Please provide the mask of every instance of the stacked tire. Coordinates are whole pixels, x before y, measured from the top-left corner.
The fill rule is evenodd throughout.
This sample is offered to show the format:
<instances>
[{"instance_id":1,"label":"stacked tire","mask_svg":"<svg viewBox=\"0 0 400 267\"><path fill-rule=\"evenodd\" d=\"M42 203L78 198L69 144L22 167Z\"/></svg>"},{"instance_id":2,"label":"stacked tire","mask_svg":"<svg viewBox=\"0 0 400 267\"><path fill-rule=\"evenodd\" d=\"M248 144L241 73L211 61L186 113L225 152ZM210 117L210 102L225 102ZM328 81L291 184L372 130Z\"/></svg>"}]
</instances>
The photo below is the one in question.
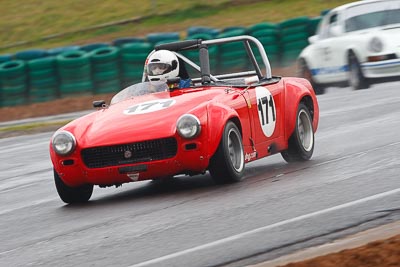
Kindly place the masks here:
<instances>
[{"instance_id":1,"label":"stacked tire","mask_svg":"<svg viewBox=\"0 0 400 267\"><path fill-rule=\"evenodd\" d=\"M82 45L80 48L80 50L82 50L86 52L91 52L97 49L101 48L105 48L110 46L110 44L106 43L92 43L90 44Z\"/></svg>"},{"instance_id":2,"label":"stacked tire","mask_svg":"<svg viewBox=\"0 0 400 267\"><path fill-rule=\"evenodd\" d=\"M260 41L263 46L265 50L271 65L279 64L281 49L280 51L279 32L279 27L275 24L265 22L253 25L248 28L249 34L250 35L256 38ZM255 51L255 55L257 60L257 62L261 62L261 56L258 51L258 49L252 49Z\"/></svg>"},{"instance_id":3,"label":"stacked tire","mask_svg":"<svg viewBox=\"0 0 400 267\"><path fill-rule=\"evenodd\" d=\"M11 61L13 58L14 57L10 54L2 54L4 55L0 55L0 64L6 62Z\"/></svg>"},{"instance_id":4,"label":"stacked tire","mask_svg":"<svg viewBox=\"0 0 400 267\"><path fill-rule=\"evenodd\" d=\"M141 43L130 43L122 45L121 50L121 79L122 87L126 87L135 83L140 82L142 80L145 61L147 57L152 50L152 45L146 42Z\"/></svg>"},{"instance_id":5,"label":"stacked tire","mask_svg":"<svg viewBox=\"0 0 400 267\"><path fill-rule=\"evenodd\" d=\"M317 16L319 17L310 18L308 30L309 36L317 35L316 34L317 30L320 22L322 18L321 16Z\"/></svg>"},{"instance_id":6,"label":"stacked tire","mask_svg":"<svg viewBox=\"0 0 400 267\"><path fill-rule=\"evenodd\" d=\"M75 94L90 93L92 92L94 87L91 75L91 68L90 55L86 52L78 50L62 53L56 57L56 61L58 73L60 80L60 96L62 97Z\"/></svg>"},{"instance_id":7,"label":"stacked tire","mask_svg":"<svg viewBox=\"0 0 400 267\"><path fill-rule=\"evenodd\" d=\"M164 43L179 41L180 40L180 36L179 32L164 32L162 33L151 33L147 35L147 42L148 42L153 46Z\"/></svg>"},{"instance_id":8,"label":"stacked tire","mask_svg":"<svg viewBox=\"0 0 400 267\"><path fill-rule=\"evenodd\" d=\"M310 19L304 16L291 19L284 21L279 24L280 28L281 37L282 57L281 63L283 67L293 64L296 60L301 51L308 45L309 29Z\"/></svg>"},{"instance_id":9,"label":"stacked tire","mask_svg":"<svg viewBox=\"0 0 400 267\"><path fill-rule=\"evenodd\" d=\"M15 53L14 57L18 60L23 60L27 61L35 59L43 58L48 56L48 51L43 49L32 49L28 50L25 50Z\"/></svg>"},{"instance_id":10,"label":"stacked tire","mask_svg":"<svg viewBox=\"0 0 400 267\"><path fill-rule=\"evenodd\" d=\"M116 92L121 89L120 76L120 67L119 60L120 52L119 48L112 46L103 47L93 50L90 54L91 63L92 67L92 74L94 85L94 94L105 93Z\"/></svg>"},{"instance_id":11,"label":"stacked tire","mask_svg":"<svg viewBox=\"0 0 400 267\"><path fill-rule=\"evenodd\" d=\"M12 106L24 104L28 102L28 84L27 80L28 80L26 69L26 63L22 60L13 60L0 64L0 106Z\"/></svg>"},{"instance_id":12,"label":"stacked tire","mask_svg":"<svg viewBox=\"0 0 400 267\"><path fill-rule=\"evenodd\" d=\"M112 41L112 45L121 48L124 44L137 43L141 43L145 42L145 39L140 37L120 37L122 38L117 38Z\"/></svg>"},{"instance_id":13,"label":"stacked tire","mask_svg":"<svg viewBox=\"0 0 400 267\"><path fill-rule=\"evenodd\" d=\"M211 36L211 39L215 38L220 32L220 30L215 28L200 26L192 26L194 27L189 27L187 30L187 38L185 39L194 39L193 36L193 35L202 34L206 34L207 36Z\"/></svg>"},{"instance_id":14,"label":"stacked tire","mask_svg":"<svg viewBox=\"0 0 400 267\"><path fill-rule=\"evenodd\" d=\"M226 73L234 71L242 71L247 68L249 63L247 54L242 42L233 42L231 43L222 44L218 46L219 55L218 72L221 73ZM246 31L243 29L235 29L230 31L225 32L218 35L218 38L222 38L238 36L246 34Z\"/></svg>"},{"instance_id":15,"label":"stacked tire","mask_svg":"<svg viewBox=\"0 0 400 267\"><path fill-rule=\"evenodd\" d=\"M30 102L42 102L54 99L59 96L58 87L59 82L58 79L55 57L45 57L47 58L34 59L27 62L28 67L29 87L29 96Z\"/></svg>"},{"instance_id":16,"label":"stacked tire","mask_svg":"<svg viewBox=\"0 0 400 267\"><path fill-rule=\"evenodd\" d=\"M58 47L50 49L46 52L48 52L48 56L56 56L63 53L74 51L80 50L80 46L74 45L70 46Z\"/></svg>"}]
</instances>

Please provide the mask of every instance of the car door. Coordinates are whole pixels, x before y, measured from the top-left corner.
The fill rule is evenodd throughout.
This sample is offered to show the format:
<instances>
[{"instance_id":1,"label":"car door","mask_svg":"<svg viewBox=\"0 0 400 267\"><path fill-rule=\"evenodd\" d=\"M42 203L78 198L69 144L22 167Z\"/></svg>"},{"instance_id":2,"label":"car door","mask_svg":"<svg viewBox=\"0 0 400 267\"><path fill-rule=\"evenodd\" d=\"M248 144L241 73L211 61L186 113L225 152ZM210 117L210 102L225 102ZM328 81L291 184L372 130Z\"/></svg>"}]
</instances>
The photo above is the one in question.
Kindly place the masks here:
<instances>
[{"instance_id":1,"label":"car door","mask_svg":"<svg viewBox=\"0 0 400 267\"><path fill-rule=\"evenodd\" d=\"M280 83L275 84L252 87L248 91L248 96L250 99L251 105L249 105L249 110L252 121L253 129L253 139L259 158L267 155L273 153L276 148L273 143L281 136L284 117L282 113L283 111L282 106L283 102L282 98L283 94L282 86L279 86Z\"/></svg>"}]
</instances>

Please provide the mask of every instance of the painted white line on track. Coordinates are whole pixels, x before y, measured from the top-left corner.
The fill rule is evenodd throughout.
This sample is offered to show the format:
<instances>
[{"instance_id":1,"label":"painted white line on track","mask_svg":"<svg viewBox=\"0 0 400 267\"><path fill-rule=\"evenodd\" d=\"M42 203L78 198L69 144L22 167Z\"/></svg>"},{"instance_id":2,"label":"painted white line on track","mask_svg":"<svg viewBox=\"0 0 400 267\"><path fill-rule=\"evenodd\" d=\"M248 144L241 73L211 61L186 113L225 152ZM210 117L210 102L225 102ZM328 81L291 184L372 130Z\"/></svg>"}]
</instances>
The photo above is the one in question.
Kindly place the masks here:
<instances>
[{"instance_id":1,"label":"painted white line on track","mask_svg":"<svg viewBox=\"0 0 400 267\"><path fill-rule=\"evenodd\" d=\"M336 206L318 211L296 217L269 225L255 229L235 235L198 246L188 249L177 252L157 258L136 264L129 266L132 267L138 267L147 266L153 264L159 264L164 261L169 260L181 256L204 249L208 249L220 245L244 238L250 235L258 233L263 231L282 226L286 224L297 222L306 219L316 216L322 215L331 212L346 208L366 202L377 199L386 197L400 192L400 188L384 192L360 199Z\"/></svg>"}]
</instances>

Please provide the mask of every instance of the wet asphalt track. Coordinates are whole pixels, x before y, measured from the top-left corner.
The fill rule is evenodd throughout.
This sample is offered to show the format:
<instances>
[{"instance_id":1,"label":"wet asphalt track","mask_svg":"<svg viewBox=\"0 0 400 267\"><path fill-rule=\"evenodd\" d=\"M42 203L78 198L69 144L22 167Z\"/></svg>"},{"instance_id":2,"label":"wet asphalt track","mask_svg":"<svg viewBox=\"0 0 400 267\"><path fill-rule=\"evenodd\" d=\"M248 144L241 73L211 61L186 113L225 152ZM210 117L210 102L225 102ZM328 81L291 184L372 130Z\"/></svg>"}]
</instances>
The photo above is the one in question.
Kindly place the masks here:
<instances>
[{"instance_id":1,"label":"wet asphalt track","mask_svg":"<svg viewBox=\"0 0 400 267\"><path fill-rule=\"evenodd\" d=\"M247 165L246 179L241 183L216 187L208 175L176 179L166 184L147 182L126 184L119 188L96 189L89 204L77 206L66 206L58 197L53 183L51 163L48 154L48 144L51 133L0 139L0 160L1 164L0 183L0 266L242 266L259 262L286 254L298 249L328 242L335 238L400 219L400 83L390 83L372 86L369 90L353 91L348 88L330 88L327 94L319 96L321 115L314 156L310 162L288 165L279 154Z\"/></svg>"}]
</instances>

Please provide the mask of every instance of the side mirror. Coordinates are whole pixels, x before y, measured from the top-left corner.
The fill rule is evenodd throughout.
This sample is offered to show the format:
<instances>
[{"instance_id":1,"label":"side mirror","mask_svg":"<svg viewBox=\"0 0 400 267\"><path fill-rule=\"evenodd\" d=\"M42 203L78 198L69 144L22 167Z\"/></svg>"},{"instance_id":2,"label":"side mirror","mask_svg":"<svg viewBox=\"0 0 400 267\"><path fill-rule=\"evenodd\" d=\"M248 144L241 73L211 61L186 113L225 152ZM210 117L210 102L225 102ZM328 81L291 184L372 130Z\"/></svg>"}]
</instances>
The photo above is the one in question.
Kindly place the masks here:
<instances>
[{"instance_id":1,"label":"side mirror","mask_svg":"<svg viewBox=\"0 0 400 267\"><path fill-rule=\"evenodd\" d=\"M343 34L343 30L341 26L337 25L333 26L329 29L329 34L332 38L333 37L339 36Z\"/></svg>"},{"instance_id":2,"label":"side mirror","mask_svg":"<svg viewBox=\"0 0 400 267\"><path fill-rule=\"evenodd\" d=\"M316 35L312 35L314 36L310 36L308 39L309 43L312 44L316 43L318 40L318 36Z\"/></svg>"},{"instance_id":3,"label":"side mirror","mask_svg":"<svg viewBox=\"0 0 400 267\"><path fill-rule=\"evenodd\" d=\"M96 108L101 108L106 106L104 105L106 105L104 100L96 100L98 101L93 101L93 107Z\"/></svg>"}]
</instances>

